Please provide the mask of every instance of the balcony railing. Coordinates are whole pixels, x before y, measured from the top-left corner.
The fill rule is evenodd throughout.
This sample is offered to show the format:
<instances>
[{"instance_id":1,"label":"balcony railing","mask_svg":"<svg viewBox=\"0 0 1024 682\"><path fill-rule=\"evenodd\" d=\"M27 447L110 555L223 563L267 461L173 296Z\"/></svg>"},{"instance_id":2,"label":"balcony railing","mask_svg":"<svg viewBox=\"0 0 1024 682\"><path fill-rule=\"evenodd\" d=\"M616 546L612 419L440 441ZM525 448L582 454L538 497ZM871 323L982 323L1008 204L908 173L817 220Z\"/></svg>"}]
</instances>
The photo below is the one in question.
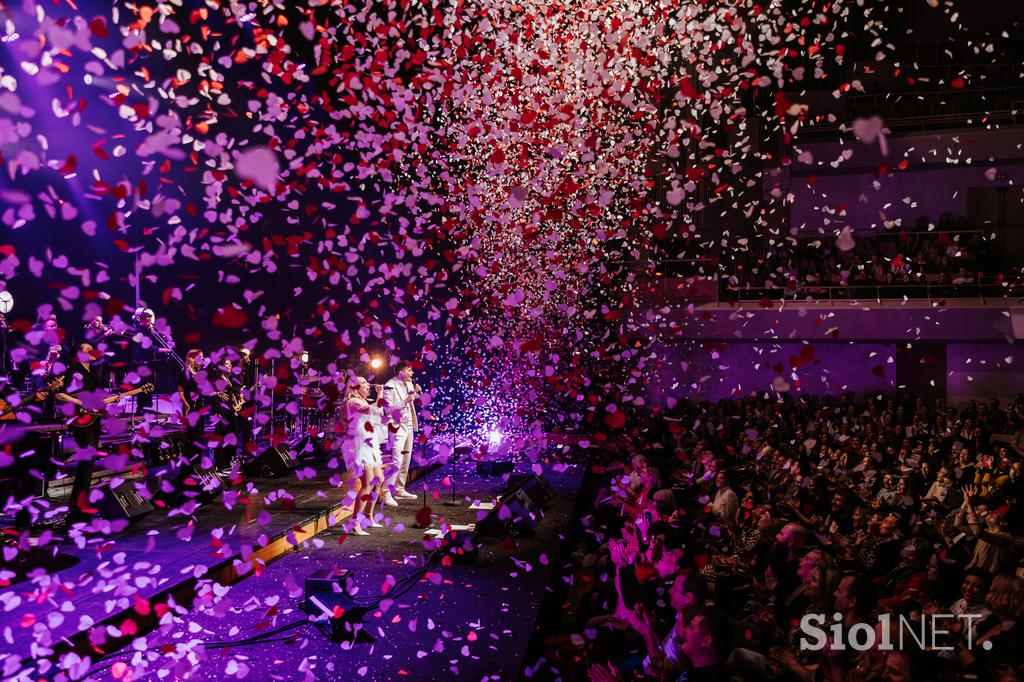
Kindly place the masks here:
<instances>
[{"instance_id":1,"label":"balcony railing","mask_svg":"<svg viewBox=\"0 0 1024 682\"><path fill-rule=\"evenodd\" d=\"M720 277L720 267L716 258L702 258L628 263L629 268L639 274L648 294L654 296L662 302L690 302L696 305L717 304L736 304L748 302L816 301L829 304L874 301L926 300L933 303L949 300L973 300L985 305L998 301L1016 304L1024 303L1024 283L978 274L973 275L974 282L962 284L942 282L903 284L852 283L843 285L806 283L782 287L730 285L727 278Z\"/></svg>"},{"instance_id":2,"label":"balcony railing","mask_svg":"<svg viewBox=\"0 0 1024 682\"><path fill-rule=\"evenodd\" d=\"M719 302L727 301L731 302L766 301L779 302L787 300L801 301L810 300L833 303L856 301L872 301L927 300L931 303L952 299L974 299L984 305L997 301L1012 299L1014 303L1020 303L1024 297L1024 287L1015 282L1001 281L995 278L983 278L972 283L962 284L936 283L904 284L867 284L829 285L806 284L783 288L728 286L720 288Z\"/></svg>"}]
</instances>

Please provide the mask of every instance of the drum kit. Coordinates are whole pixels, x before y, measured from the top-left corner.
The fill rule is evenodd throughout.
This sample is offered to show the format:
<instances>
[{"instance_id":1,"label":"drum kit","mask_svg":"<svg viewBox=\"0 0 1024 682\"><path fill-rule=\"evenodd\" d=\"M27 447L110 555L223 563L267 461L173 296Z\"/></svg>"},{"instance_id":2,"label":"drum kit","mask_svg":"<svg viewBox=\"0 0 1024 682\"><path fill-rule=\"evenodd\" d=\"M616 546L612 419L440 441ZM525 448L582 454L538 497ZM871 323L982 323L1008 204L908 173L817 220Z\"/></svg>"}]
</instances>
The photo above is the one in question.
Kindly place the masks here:
<instances>
[{"instance_id":1,"label":"drum kit","mask_svg":"<svg viewBox=\"0 0 1024 682\"><path fill-rule=\"evenodd\" d=\"M323 434L329 427L328 413L324 406L326 395L321 386L324 377L318 376L305 376L300 378L296 386L296 392L298 399L298 406L297 413L289 431L289 436L296 439L309 435Z\"/></svg>"}]
</instances>

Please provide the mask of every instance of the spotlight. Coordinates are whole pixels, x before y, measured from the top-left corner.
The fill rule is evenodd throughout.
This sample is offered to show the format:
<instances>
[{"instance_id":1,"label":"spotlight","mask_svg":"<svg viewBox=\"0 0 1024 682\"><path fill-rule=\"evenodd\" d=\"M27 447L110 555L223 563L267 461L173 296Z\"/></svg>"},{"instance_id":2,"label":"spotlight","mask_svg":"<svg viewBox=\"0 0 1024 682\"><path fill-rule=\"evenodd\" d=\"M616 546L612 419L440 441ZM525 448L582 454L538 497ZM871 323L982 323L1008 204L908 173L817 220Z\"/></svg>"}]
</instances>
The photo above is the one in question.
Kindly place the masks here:
<instances>
[{"instance_id":1,"label":"spotlight","mask_svg":"<svg viewBox=\"0 0 1024 682\"><path fill-rule=\"evenodd\" d=\"M488 444L493 447L498 445L502 442L503 434L499 430L495 429L491 429L488 433Z\"/></svg>"},{"instance_id":2,"label":"spotlight","mask_svg":"<svg viewBox=\"0 0 1024 682\"><path fill-rule=\"evenodd\" d=\"M371 368L376 369L380 368L382 362L379 357L375 357L371 359L370 364Z\"/></svg>"},{"instance_id":3,"label":"spotlight","mask_svg":"<svg viewBox=\"0 0 1024 682\"><path fill-rule=\"evenodd\" d=\"M300 355L300 362L304 365L308 364L309 360L309 353L305 351L303 351Z\"/></svg>"},{"instance_id":4,"label":"spotlight","mask_svg":"<svg viewBox=\"0 0 1024 682\"><path fill-rule=\"evenodd\" d=\"M0 291L0 314L9 314L13 308L14 302L13 295L8 291Z\"/></svg>"}]
</instances>

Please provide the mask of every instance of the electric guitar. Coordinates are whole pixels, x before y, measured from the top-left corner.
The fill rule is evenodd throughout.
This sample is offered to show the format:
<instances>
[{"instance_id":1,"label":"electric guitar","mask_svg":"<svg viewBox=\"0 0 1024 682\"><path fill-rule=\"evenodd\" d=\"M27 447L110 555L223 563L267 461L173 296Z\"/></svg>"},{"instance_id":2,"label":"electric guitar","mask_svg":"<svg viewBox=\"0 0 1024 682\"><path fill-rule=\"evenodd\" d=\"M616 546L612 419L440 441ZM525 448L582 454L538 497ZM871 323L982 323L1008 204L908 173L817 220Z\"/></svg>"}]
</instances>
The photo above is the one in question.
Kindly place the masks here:
<instances>
[{"instance_id":1,"label":"electric guitar","mask_svg":"<svg viewBox=\"0 0 1024 682\"><path fill-rule=\"evenodd\" d=\"M73 427L84 428L91 426L106 410L90 410L79 408L77 414L69 421L68 425ZM113 395L103 399L104 406L122 399L120 398L128 397L142 393L148 393L153 391L154 387L152 383L148 383L139 387L119 394Z\"/></svg>"},{"instance_id":2,"label":"electric guitar","mask_svg":"<svg viewBox=\"0 0 1024 682\"><path fill-rule=\"evenodd\" d=\"M227 390L219 392L216 395L233 414L238 415L241 413L248 403L244 396L245 392L251 392L255 390L258 384L254 384L247 390L243 387L236 391L231 391Z\"/></svg>"},{"instance_id":3,"label":"electric guitar","mask_svg":"<svg viewBox=\"0 0 1024 682\"><path fill-rule=\"evenodd\" d=\"M229 406L232 412L237 415L241 413L246 404L245 398L240 394L229 395Z\"/></svg>"},{"instance_id":4,"label":"electric guitar","mask_svg":"<svg viewBox=\"0 0 1024 682\"><path fill-rule=\"evenodd\" d=\"M64 382L64 377L60 376L48 381L43 388L28 395L16 406L12 406L0 397L0 421L14 420L16 417L15 412L20 409L27 406L44 400L48 394L62 387Z\"/></svg>"}]
</instances>

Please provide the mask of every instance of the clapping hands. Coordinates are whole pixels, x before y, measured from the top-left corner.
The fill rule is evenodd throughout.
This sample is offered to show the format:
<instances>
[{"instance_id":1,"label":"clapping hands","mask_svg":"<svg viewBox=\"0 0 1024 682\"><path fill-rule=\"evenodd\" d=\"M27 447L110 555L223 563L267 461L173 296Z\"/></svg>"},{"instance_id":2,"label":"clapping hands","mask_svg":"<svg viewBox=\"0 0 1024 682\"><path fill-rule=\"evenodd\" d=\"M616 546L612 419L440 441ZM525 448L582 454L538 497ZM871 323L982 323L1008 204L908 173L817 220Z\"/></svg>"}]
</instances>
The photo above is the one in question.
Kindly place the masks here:
<instances>
[{"instance_id":1,"label":"clapping hands","mask_svg":"<svg viewBox=\"0 0 1024 682\"><path fill-rule=\"evenodd\" d=\"M609 549L612 561L615 566L622 568L635 562L639 549L639 539L634 535L626 535L623 540L613 540L609 541Z\"/></svg>"}]
</instances>

